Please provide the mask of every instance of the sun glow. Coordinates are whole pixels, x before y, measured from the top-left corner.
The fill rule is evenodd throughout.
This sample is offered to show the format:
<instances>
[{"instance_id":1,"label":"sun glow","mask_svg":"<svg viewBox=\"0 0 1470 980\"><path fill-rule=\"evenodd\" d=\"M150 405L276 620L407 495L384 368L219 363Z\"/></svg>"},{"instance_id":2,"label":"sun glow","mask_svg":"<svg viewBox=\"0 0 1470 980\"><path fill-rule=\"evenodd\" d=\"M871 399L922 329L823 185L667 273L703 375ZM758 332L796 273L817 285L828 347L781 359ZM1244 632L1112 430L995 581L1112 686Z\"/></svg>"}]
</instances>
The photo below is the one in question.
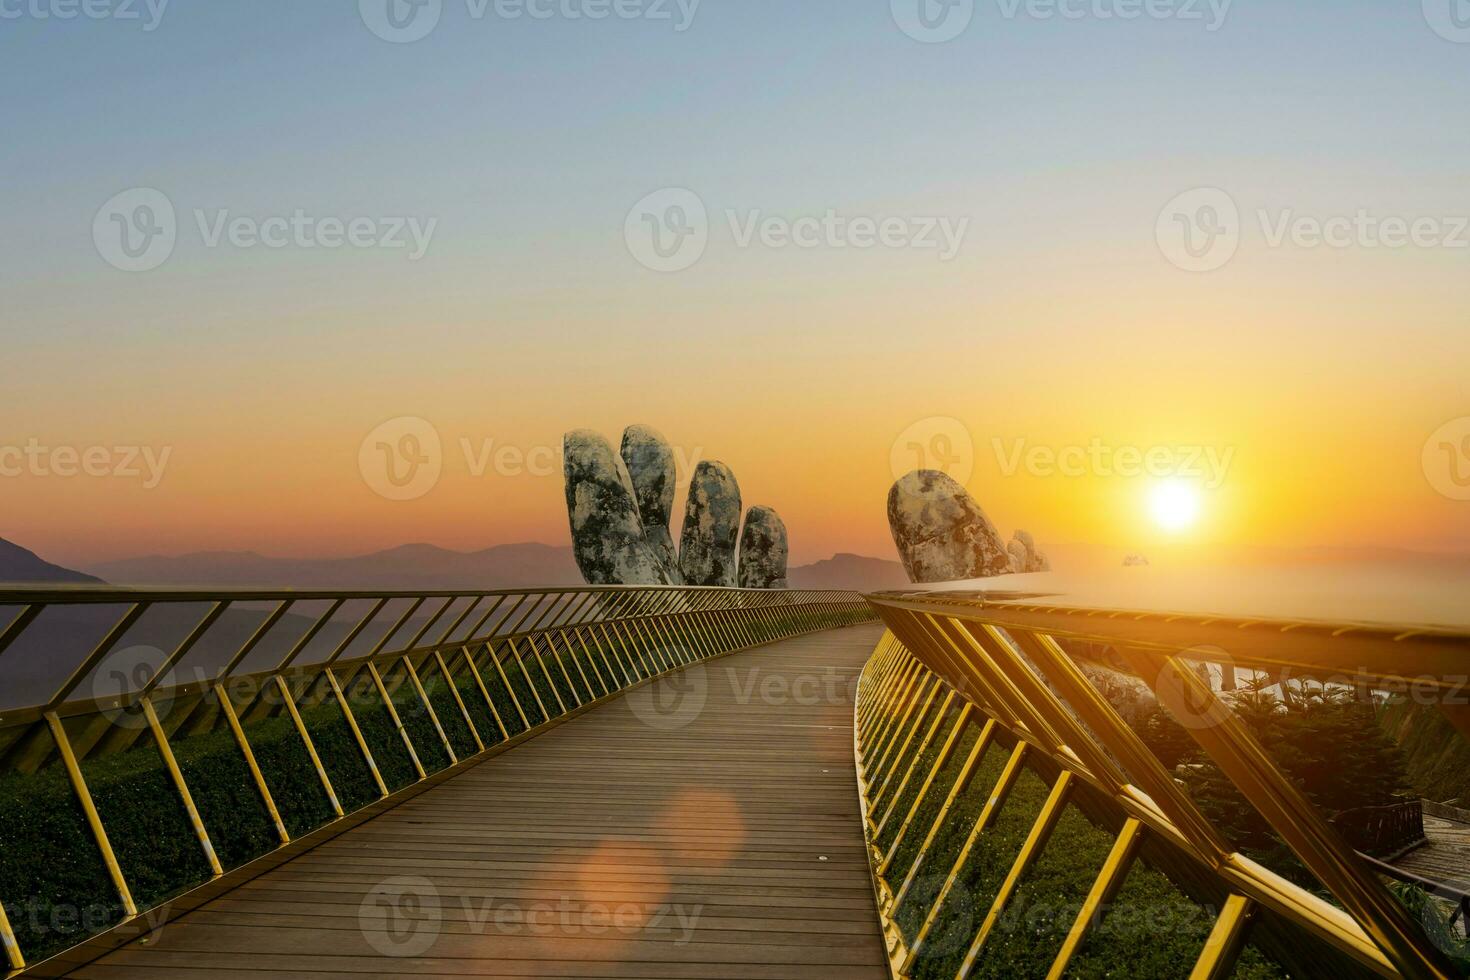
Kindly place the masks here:
<instances>
[{"instance_id":1,"label":"sun glow","mask_svg":"<svg viewBox=\"0 0 1470 980\"><path fill-rule=\"evenodd\" d=\"M1194 525L1200 516L1201 498L1198 486L1177 479L1156 484L1150 491L1148 503L1150 515L1159 527L1170 532L1182 531Z\"/></svg>"}]
</instances>

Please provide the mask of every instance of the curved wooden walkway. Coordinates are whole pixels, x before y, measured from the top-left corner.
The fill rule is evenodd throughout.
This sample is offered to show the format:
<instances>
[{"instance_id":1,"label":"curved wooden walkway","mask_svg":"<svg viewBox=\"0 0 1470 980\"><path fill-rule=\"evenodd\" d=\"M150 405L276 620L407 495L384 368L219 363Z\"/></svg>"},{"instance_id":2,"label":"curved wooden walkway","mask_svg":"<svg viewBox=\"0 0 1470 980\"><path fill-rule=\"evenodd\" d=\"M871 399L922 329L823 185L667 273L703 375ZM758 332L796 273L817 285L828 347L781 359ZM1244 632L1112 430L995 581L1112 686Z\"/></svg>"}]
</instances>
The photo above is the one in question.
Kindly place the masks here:
<instances>
[{"instance_id":1,"label":"curved wooden walkway","mask_svg":"<svg viewBox=\"0 0 1470 980\"><path fill-rule=\"evenodd\" d=\"M881 627L865 626L804 636L705 663L608 704L487 761L172 922L147 942L119 949L71 974L78 977L176 980L218 978L574 977L581 978L885 978L888 974L873 901L856 796L852 744L852 696L858 672L881 635Z\"/></svg>"}]
</instances>

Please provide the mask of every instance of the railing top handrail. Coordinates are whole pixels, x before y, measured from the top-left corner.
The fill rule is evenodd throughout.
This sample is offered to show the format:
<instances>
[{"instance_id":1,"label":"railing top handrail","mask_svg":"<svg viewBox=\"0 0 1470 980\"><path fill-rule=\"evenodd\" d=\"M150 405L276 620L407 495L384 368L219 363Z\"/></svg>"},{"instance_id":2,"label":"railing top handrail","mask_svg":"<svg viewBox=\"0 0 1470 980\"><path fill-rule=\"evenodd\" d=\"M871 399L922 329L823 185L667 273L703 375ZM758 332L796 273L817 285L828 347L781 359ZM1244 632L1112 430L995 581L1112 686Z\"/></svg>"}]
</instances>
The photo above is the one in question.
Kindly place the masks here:
<instances>
[{"instance_id":1,"label":"railing top handrail","mask_svg":"<svg viewBox=\"0 0 1470 980\"><path fill-rule=\"evenodd\" d=\"M1048 601L1043 596L907 591L868 594L865 598L876 605L965 619L1013 630L1041 632L1059 638L1140 649L1263 672L1281 678L1320 679L1324 677L1384 686L1423 685L1470 696L1470 632L1405 624L1365 623L1226 616L1089 607Z\"/></svg>"},{"instance_id":2,"label":"railing top handrail","mask_svg":"<svg viewBox=\"0 0 1470 980\"><path fill-rule=\"evenodd\" d=\"M1081 604L1067 599L1064 593L968 590L918 589L914 590L889 590L863 594L867 599L898 604L928 602L948 609L956 606L989 609L1003 609L1019 615L1041 613L1049 615L1145 622L1177 622L1195 625L1224 625L1240 628L1253 627L1278 628L1283 632L1295 630L1328 630L1337 635L1348 632L1387 635L1399 641L1425 637L1470 641L1470 626L1378 620L1359 620L1261 615L1257 616L1194 610L1148 609Z\"/></svg>"},{"instance_id":3,"label":"railing top handrail","mask_svg":"<svg viewBox=\"0 0 1470 980\"><path fill-rule=\"evenodd\" d=\"M669 585L586 585L477 589L425 589L403 590L373 589L306 589L234 587L204 588L160 587L123 587L79 584L70 586L6 586L0 589L0 606L35 604L121 604L140 602L276 601L290 599L301 601L327 601L339 599L371 599L462 598L507 595L547 595L598 592L612 593L681 591L686 592L804 595L861 595L858 590L828 589L792 589L778 590L715 586Z\"/></svg>"},{"instance_id":4,"label":"railing top handrail","mask_svg":"<svg viewBox=\"0 0 1470 980\"><path fill-rule=\"evenodd\" d=\"M405 657L422 658L488 643L503 644L553 631L667 615L717 614L738 609L779 611L862 601L860 593L848 590L769 590L689 586L589 586L536 589L375 591L44 589L0 592L0 607L15 611L0 617L0 660L24 637L41 634L37 623L48 609L104 609L113 627L99 634L95 624L46 654L56 673L32 682L31 704L0 705L3 727L28 724L50 712L66 715L129 705L150 692L159 697L198 693L202 687L231 680L269 679L288 670L318 676L329 667L348 669ZM168 636L150 637L146 645L158 652L144 667L148 680L96 698L81 695L85 684L126 641L143 642L135 631L151 609L167 607L192 609L188 623L163 624ZM218 625L227 611L237 609L253 615L241 637L222 637ZM190 683L168 679L186 666L196 676ZM330 623L346 635L321 641L322 630ZM224 641L199 660L205 637ZM369 611L347 609L352 601L365 601ZM258 656L271 648L273 660L261 662ZM302 656L319 639L313 655ZM267 639L281 643L267 648Z\"/></svg>"}]
</instances>

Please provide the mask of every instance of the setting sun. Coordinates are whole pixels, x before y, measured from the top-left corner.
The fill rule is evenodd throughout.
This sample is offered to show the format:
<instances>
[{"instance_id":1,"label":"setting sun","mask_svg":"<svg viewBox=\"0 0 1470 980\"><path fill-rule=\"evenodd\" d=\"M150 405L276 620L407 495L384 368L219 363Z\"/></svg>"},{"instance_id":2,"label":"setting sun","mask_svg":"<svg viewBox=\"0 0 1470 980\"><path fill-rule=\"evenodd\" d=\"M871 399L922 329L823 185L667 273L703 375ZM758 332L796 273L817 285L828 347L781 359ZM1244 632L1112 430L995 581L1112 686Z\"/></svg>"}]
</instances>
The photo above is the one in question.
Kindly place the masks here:
<instances>
[{"instance_id":1,"label":"setting sun","mask_svg":"<svg viewBox=\"0 0 1470 980\"><path fill-rule=\"evenodd\" d=\"M1181 531L1194 525L1198 519L1201 501L1199 489L1195 485L1181 481L1173 480L1157 484L1151 489L1149 497L1149 512L1157 525L1166 531Z\"/></svg>"}]
</instances>

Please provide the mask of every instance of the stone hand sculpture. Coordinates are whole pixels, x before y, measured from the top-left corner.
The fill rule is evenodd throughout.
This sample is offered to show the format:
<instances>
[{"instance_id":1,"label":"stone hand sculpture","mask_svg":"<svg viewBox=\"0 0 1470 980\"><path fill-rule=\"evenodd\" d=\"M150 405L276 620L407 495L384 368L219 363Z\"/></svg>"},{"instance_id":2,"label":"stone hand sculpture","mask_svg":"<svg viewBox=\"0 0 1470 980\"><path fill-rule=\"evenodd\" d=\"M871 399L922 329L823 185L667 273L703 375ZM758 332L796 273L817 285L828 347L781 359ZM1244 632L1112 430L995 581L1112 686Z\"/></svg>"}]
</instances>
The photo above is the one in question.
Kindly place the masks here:
<instances>
[{"instance_id":1,"label":"stone hand sculpture","mask_svg":"<svg viewBox=\"0 0 1470 980\"><path fill-rule=\"evenodd\" d=\"M755 505L747 514L740 542L739 583L742 588L787 588L788 543L785 525L773 509Z\"/></svg>"},{"instance_id":2,"label":"stone hand sculpture","mask_svg":"<svg viewBox=\"0 0 1470 980\"><path fill-rule=\"evenodd\" d=\"M677 584L756 588L786 588L788 544L785 526L771 508L753 507L745 521L745 534L741 534L742 501L738 483L729 468L720 462L700 462L693 473L677 554L670 531L676 472L673 450L663 436L648 426L634 425L625 430L618 454L600 434L585 429L568 432L564 441L566 495L575 558L588 584Z\"/></svg>"},{"instance_id":3,"label":"stone hand sculpture","mask_svg":"<svg viewBox=\"0 0 1470 980\"><path fill-rule=\"evenodd\" d=\"M1050 570L1050 563L1046 556L1037 550L1032 534L1023 530L1017 530L1008 546L1008 551L1011 557L1011 572L1018 573L1044 572Z\"/></svg>"},{"instance_id":4,"label":"stone hand sculpture","mask_svg":"<svg viewBox=\"0 0 1470 980\"><path fill-rule=\"evenodd\" d=\"M964 488L949 476L937 470L916 470L899 479L890 490L887 507L891 532L906 572L913 583L934 583L986 577L1010 573L1046 571L1051 567L1046 557L1037 551L1031 534L1019 530L1007 547L995 526Z\"/></svg>"}]
</instances>

